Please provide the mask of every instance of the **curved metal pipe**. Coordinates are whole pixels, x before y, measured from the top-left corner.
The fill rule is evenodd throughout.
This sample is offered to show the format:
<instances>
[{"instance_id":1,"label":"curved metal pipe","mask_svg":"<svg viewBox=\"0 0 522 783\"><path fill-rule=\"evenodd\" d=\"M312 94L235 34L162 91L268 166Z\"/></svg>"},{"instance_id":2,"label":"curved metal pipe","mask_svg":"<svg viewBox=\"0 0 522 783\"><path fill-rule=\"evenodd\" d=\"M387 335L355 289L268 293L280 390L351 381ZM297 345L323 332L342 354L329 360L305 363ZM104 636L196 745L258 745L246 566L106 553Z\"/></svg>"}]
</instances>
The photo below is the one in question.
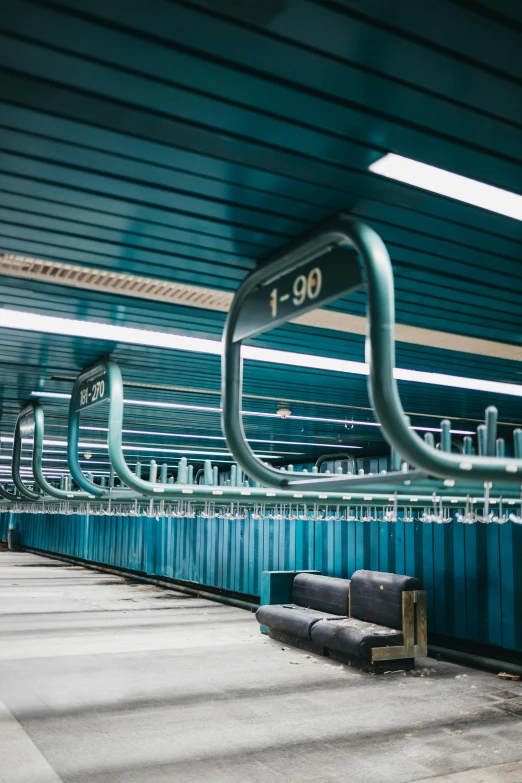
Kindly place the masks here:
<instances>
[{"instance_id":1,"label":"curved metal pipe","mask_svg":"<svg viewBox=\"0 0 522 783\"><path fill-rule=\"evenodd\" d=\"M20 416L25 415L30 408L34 416L34 424L32 467L36 483L40 486L41 490L51 496L58 499L79 500L85 500L95 498L93 494L85 492L69 491L58 489L51 485L44 476L42 463L43 459L43 448L45 425L44 411L40 403L36 401L32 401L21 413Z\"/></svg>"},{"instance_id":2,"label":"curved metal pipe","mask_svg":"<svg viewBox=\"0 0 522 783\"><path fill-rule=\"evenodd\" d=\"M23 418L32 416L32 408L25 407L18 416L15 427L13 445L13 450L12 473L14 483L21 495L30 500L39 500L41 495L33 490L27 487L22 480L20 473L21 456L22 446L22 437L21 426ZM27 435L34 435L34 417L27 425Z\"/></svg>"},{"instance_id":3,"label":"curved metal pipe","mask_svg":"<svg viewBox=\"0 0 522 783\"><path fill-rule=\"evenodd\" d=\"M352 454L345 452L336 452L331 454L324 454L319 457L315 463L315 467L317 467L319 473L322 464L327 461L348 460L352 467L352 474L356 475L358 470L357 466L357 462L355 458Z\"/></svg>"},{"instance_id":4,"label":"curved metal pipe","mask_svg":"<svg viewBox=\"0 0 522 783\"><path fill-rule=\"evenodd\" d=\"M18 502L22 499L20 496L12 493L5 489L0 482L0 497L11 502Z\"/></svg>"},{"instance_id":5,"label":"curved metal pipe","mask_svg":"<svg viewBox=\"0 0 522 783\"><path fill-rule=\"evenodd\" d=\"M465 449L465 445L462 443L454 441L452 441L451 444L451 450L456 453L462 454L466 453ZM434 447L439 450L441 449L441 442L437 442Z\"/></svg>"},{"instance_id":6,"label":"curved metal pipe","mask_svg":"<svg viewBox=\"0 0 522 783\"><path fill-rule=\"evenodd\" d=\"M335 249L346 248L356 251L365 271L367 291L368 331L366 353L369 369L369 390L371 403L386 439L408 464L415 466L422 474L447 479L480 482L492 481L521 485L522 460L497 457L485 455L458 455L435 450L410 429L401 403L395 378L395 338L394 287L392 267L386 247L376 232L368 226L341 215L290 247L278 252L248 275L239 288L229 311L223 335L222 382L222 423L228 446L238 463L253 478L272 487L290 486L288 474L267 466L256 456L247 442L242 422L241 407L242 382L241 331L236 335L239 317L249 295L266 286L263 300L268 309L270 287L285 273L298 272L299 267ZM357 483L357 479L340 478L345 489ZM490 433L494 431L493 411L489 411ZM353 258L348 254L340 263L354 264ZM289 311L288 318L277 321L277 325L296 316L294 311ZM257 332L272 328L269 324L260 328ZM334 290L328 300L336 299ZM312 485L313 475L307 481Z\"/></svg>"}]
</instances>

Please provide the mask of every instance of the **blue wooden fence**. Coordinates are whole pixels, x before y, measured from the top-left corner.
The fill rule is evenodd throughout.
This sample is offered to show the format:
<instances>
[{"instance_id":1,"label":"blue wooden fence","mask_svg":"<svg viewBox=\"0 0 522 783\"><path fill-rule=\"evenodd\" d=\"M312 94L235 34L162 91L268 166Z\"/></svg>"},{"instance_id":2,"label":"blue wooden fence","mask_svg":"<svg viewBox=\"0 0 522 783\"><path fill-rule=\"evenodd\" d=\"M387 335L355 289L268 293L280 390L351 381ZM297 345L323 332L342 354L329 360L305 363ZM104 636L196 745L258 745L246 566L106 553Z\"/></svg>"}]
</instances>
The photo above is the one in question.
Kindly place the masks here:
<instances>
[{"instance_id":1,"label":"blue wooden fence","mask_svg":"<svg viewBox=\"0 0 522 783\"><path fill-rule=\"evenodd\" d=\"M3 512L0 515L0 541L7 541L7 534L9 517L9 513Z\"/></svg>"},{"instance_id":2,"label":"blue wooden fence","mask_svg":"<svg viewBox=\"0 0 522 783\"><path fill-rule=\"evenodd\" d=\"M264 570L316 569L333 576L349 577L354 570L364 568L414 575L420 578L427 592L429 629L437 633L522 651L522 569L518 564L522 551L522 526L509 522L502 524L437 524L417 522L350 522L330 520L259 518L251 514L245 518L196 516L188 518L24 514L15 514L23 545L58 554L70 555L90 561L255 596L259 595L260 574ZM6 538L8 513L0 515L0 538Z\"/></svg>"}]
</instances>

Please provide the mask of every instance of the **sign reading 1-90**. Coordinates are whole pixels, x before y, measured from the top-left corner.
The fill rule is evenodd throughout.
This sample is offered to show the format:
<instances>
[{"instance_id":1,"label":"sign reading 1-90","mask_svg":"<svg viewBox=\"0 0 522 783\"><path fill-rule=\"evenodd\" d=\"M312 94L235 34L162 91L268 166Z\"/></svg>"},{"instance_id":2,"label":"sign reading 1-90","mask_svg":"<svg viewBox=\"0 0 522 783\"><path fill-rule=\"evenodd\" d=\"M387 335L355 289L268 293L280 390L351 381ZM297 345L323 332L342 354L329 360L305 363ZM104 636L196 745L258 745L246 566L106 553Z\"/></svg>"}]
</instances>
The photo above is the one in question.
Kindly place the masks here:
<instances>
[{"instance_id":1,"label":"sign reading 1-90","mask_svg":"<svg viewBox=\"0 0 522 783\"><path fill-rule=\"evenodd\" d=\"M320 267L316 266L309 271L307 275L303 274L299 274L294 280L292 288L292 294L287 292L280 295L277 287L273 288L270 295L270 305L272 313L272 318L277 318L279 302L287 302L291 297L292 304L296 307L303 305L307 299L312 302L318 298L321 292L322 284L322 272Z\"/></svg>"},{"instance_id":2,"label":"sign reading 1-90","mask_svg":"<svg viewBox=\"0 0 522 783\"><path fill-rule=\"evenodd\" d=\"M272 277L267 284L261 285L245 297L236 323L233 337L234 341L243 340L287 321L307 311L325 304L361 287L362 279L359 263L353 251L342 247L336 247L276 278Z\"/></svg>"},{"instance_id":3,"label":"sign reading 1-90","mask_svg":"<svg viewBox=\"0 0 522 783\"><path fill-rule=\"evenodd\" d=\"M81 410L109 399L109 390L106 370L104 369L98 372L86 377L79 389L76 406L76 411Z\"/></svg>"}]
</instances>

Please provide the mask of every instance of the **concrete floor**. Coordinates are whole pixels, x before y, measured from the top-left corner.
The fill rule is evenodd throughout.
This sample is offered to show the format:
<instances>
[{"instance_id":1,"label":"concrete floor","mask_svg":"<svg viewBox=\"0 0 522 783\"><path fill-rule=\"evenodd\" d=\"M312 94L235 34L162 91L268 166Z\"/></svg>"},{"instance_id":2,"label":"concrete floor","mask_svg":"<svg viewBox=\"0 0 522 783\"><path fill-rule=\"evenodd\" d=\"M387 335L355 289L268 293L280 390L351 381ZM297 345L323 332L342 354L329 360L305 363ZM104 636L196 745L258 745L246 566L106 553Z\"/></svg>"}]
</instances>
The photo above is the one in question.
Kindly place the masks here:
<instances>
[{"instance_id":1,"label":"concrete floor","mask_svg":"<svg viewBox=\"0 0 522 783\"><path fill-rule=\"evenodd\" d=\"M260 635L254 617L248 612L25 553L0 552L0 782L5 783L98 783L225 783L295 783L403 783L428 779L437 783L522 783L522 765L522 755L522 682L505 682L494 675L428 659L418 662L433 671L426 677L398 674L374 676L278 644Z\"/></svg>"}]
</instances>

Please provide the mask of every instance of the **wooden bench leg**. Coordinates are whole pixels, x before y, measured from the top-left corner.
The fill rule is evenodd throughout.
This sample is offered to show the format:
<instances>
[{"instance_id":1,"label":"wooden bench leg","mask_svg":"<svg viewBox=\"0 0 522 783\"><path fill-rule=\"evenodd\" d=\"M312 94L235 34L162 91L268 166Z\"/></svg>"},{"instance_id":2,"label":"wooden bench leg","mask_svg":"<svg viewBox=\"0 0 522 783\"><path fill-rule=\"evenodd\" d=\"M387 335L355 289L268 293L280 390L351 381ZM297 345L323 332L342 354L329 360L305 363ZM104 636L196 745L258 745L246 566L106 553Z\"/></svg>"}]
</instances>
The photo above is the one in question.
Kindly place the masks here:
<instances>
[{"instance_id":1,"label":"wooden bench leg","mask_svg":"<svg viewBox=\"0 0 522 783\"><path fill-rule=\"evenodd\" d=\"M402 628L404 645L400 646L393 646L376 648L372 649L372 662L408 658L423 657L427 655L427 628L426 605L426 591L409 591L402 594Z\"/></svg>"}]
</instances>

